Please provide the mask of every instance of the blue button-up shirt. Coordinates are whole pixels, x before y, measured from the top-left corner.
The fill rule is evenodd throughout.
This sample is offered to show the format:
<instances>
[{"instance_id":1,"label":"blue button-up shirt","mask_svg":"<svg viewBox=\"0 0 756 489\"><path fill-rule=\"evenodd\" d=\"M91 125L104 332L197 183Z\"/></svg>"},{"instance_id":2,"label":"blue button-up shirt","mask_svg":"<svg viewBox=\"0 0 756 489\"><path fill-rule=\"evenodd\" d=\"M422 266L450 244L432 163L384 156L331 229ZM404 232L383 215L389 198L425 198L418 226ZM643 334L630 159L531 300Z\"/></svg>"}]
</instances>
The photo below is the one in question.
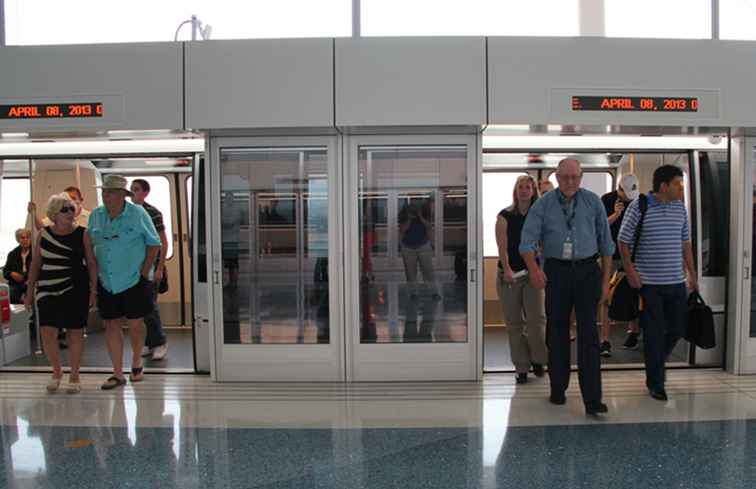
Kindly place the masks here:
<instances>
[{"instance_id":1,"label":"blue button-up shirt","mask_svg":"<svg viewBox=\"0 0 756 489\"><path fill-rule=\"evenodd\" d=\"M99 282L106 290L114 294L122 292L139 283L141 268L146 257L146 248L152 246L160 246L161 242L158 234L148 213L141 207L126 201L123 211L116 218L111 219L106 208L102 205L93 210L89 218L88 231L93 246L97 264Z\"/></svg>"},{"instance_id":2,"label":"blue button-up shirt","mask_svg":"<svg viewBox=\"0 0 756 489\"><path fill-rule=\"evenodd\" d=\"M522 231L519 249L520 253L537 251L539 243L543 243L543 253L546 258L566 259L563 255L564 243L569 240L572 245L572 260L588 258L598 253L603 256L613 256L615 247L613 243L605 209L599 197L591 191L580 188L568 205L565 201L563 195L559 189L547 193L536 201L528 213ZM570 219L572 226L567 226Z\"/></svg>"}]
</instances>

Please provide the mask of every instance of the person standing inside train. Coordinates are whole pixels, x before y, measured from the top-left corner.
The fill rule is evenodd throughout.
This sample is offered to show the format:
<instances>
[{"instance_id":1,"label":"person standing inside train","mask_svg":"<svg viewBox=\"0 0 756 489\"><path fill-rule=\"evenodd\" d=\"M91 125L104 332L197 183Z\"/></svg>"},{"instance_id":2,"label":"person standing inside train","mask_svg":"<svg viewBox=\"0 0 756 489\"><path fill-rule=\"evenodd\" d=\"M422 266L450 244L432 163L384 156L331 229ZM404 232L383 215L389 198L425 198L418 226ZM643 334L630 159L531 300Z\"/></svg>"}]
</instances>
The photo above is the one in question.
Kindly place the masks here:
<instances>
[{"instance_id":1,"label":"person standing inside train","mask_svg":"<svg viewBox=\"0 0 756 489\"><path fill-rule=\"evenodd\" d=\"M158 291L159 285L164 278L168 244L162 212L145 201L151 190L148 180L142 179L134 179L131 184L132 202L143 207L147 211L160 238L161 246L153 273L152 288L152 312L146 315L144 319L146 330L146 336L145 345L142 352L143 357L149 356L156 361L164 359L168 349L166 336L163 331L162 323L157 302Z\"/></svg>"},{"instance_id":2,"label":"person standing inside train","mask_svg":"<svg viewBox=\"0 0 756 489\"><path fill-rule=\"evenodd\" d=\"M532 365L535 377L543 377L547 355L544 337L546 320L544 306L544 290L533 287L527 276L527 267L519 252L522 228L531 206L538 200L535 180L530 175L522 175L517 178L513 192L513 204L500 212L497 217L495 232L499 255L497 279L497 293L502 304L508 332L511 356L516 370L516 383L521 384L527 383L527 375Z\"/></svg>"},{"instance_id":3,"label":"person standing inside train","mask_svg":"<svg viewBox=\"0 0 756 489\"><path fill-rule=\"evenodd\" d=\"M698 290L697 275L690 236L687 211L683 202L684 190L682 169L672 165L662 165L655 170L653 176L653 191L646 196L648 205L641 227L641 232L634 264L631 258L632 250L641 214L639 199L630 204L619 233L619 245L624 268L631 286L639 290L644 303L639 322L644 335L644 355L646 371L646 384L650 394L654 399L666 401L665 380L665 361L684 332L686 326L687 302L686 280L689 289Z\"/></svg>"},{"instance_id":4,"label":"person standing inside train","mask_svg":"<svg viewBox=\"0 0 756 489\"><path fill-rule=\"evenodd\" d=\"M83 204L84 202L83 195L78 187L74 186L69 186L63 190L76 205L75 222L76 225L86 228L88 224L88 220L91 212L84 208ZM36 212L36 206L33 201L28 203L28 212L32 214L36 231L40 230L45 226L51 225L51 221L46 217L41 219Z\"/></svg>"},{"instance_id":5,"label":"person standing inside train","mask_svg":"<svg viewBox=\"0 0 756 489\"><path fill-rule=\"evenodd\" d=\"M121 329L123 318L127 323L131 342L132 354L130 381L137 382L144 380L141 352L144 346L145 334L144 317L151 313L153 302L152 296L153 288L150 276L161 246L160 238L149 215L142 207L126 201L127 196L134 196L127 186L127 181L123 176L112 174L105 176L101 187L103 204L91 212L88 231L94 250L98 268L97 306L106 328L106 343L113 367L113 375L102 384L102 389L108 390L124 385L126 381L123 374L123 335Z\"/></svg>"},{"instance_id":6,"label":"person standing inside train","mask_svg":"<svg viewBox=\"0 0 756 489\"><path fill-rule=\"evenodd\" d=\"M23 297L27 290L28 273L32 257L31 248L31 232L27 229L18 229L15 233L16 240L19 245L8 253L5 265L3 268L3 276L9 285L10 293L10 303L15 304L19 304L23 303Z\"/></svg>"},{"instance_id":7,"label":"person standing inside train","mask_svg":"<svg viewBox=\"0 0 756 489\"><path fill-rule=\"evenodd\" d=\"M547 179L543 179L538 183L538 187L540 195L542 196L549 192L554 190L554 187L552 183Z\"/></svg>"},{"instance_id":8,"label":"person standing inside train","mask_svg":"<svg viewBox=\"0 0 756 489\"><path fill-rule=\"evenodd\" d=\"M611 265L614 248L605 210L598 195L581 188L582 172L580 161L573 158L565 158L559 162L556 173L558 188L537 200L530 210L524 223L519 250L526 264L532 287L546 290L547 335L549 375L551 387L550 402L559 406L566 402L565 392L568 387L571 367L569 330L570 312L574 306L577 318L578 368L580 388L587 415L594 415L607 412L608 408L602 401L602 392L598 336L596 317L598 304L607 300ZM544 270L537 262L535 254L541 242L545 259ZM601 255L601 267L597 260Z\"/></svg>"},{"instance_id":9,"label":"person standing inside train","mask_svg":"<svg viewBox=\"0 0 756 489\"><path fill-rule=\"evenodd\" d=\"M89 238L84 228L75 224L75 204L65 192L49 198L46 214L53 225L43 227L35 244L29 274L28 291L24 302L26 310L31 310L36 295L43 349L53 369L53 375L47 385L48 392L54 392L58 390L62 377L61 357L58 342L59 332L65 329L67 333L71 371L66 389L67 393L78 393L81 389L79 373L83 348L83 329L87 322L89 308L95 305L97 275L96 264Z\"/></svg>"},{"instance_id":10,"label":"person standing inside train","mask_svg":"<svg viewBox=\"0 0 756 489\"><path fill-rule=\"evenodd\" d=\"M613 270L623 270L619 250L617 246L617 239L628 205L639 196L639 182L636 176L632 174L622 175L617 190L604 194L601 199L608 217L612 238L615 245L615 253L613 259ZM604 357L611 357L609 303L601 303L600 308L601 318L601 334L600 355ZM627 349L636 349L638 342L638 330L637 319L628 323L628 336L623 347Z\"/></svg>"}]
</instances>

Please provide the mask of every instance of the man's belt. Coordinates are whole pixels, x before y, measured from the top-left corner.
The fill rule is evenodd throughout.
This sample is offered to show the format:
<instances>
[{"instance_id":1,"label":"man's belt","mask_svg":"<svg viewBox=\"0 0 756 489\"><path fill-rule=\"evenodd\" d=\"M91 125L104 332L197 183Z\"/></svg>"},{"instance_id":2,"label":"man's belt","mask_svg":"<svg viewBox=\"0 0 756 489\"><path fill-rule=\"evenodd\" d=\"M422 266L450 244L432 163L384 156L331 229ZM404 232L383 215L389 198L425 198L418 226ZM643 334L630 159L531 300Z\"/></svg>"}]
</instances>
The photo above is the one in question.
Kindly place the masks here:
<instances>
[{"instance_id":1,"label":"man's belt","mask_svg":"<svg viewBox=\"0 0 756 489\"><path fill-rule=\"evenodd\" d=\"M595 263L599 256L598 252L590 257L580 259L568 260L553 258L547 258L548 261L552 261L556 262L560 264L580 265L584 264Z\"/></svg>"}]
</instances>

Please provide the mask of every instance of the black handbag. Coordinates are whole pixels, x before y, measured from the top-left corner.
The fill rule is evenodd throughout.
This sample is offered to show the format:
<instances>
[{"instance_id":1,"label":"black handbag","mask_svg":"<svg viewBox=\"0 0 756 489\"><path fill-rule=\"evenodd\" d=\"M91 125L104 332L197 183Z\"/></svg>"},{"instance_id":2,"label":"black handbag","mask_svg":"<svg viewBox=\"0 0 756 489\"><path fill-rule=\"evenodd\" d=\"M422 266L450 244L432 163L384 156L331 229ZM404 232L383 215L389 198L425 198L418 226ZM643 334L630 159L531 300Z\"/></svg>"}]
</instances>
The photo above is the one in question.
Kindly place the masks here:
<instances>
[{"instance_id":1,"label":"black handbag","mask_svg":"<svg viewBox=\"0 0 756 489\"><path fill-rule=\"evenodd\" d=\"M616 321L631 321L638 318L641 307L639 290L631 287L626 275L622 274L620 279L620 272L615 272L614 276L610 282L609 307L609 318ZM639 197L639 205L641 214L635 236L633 250L631 259L634 263L638 247L643 223L648 205L647 196L642 193Z\"/></svg>"},{"instance_id":2,"label":"black handbag","mask_svg":"<svg viewBox=\"0 0 756 489\"><path fill-rule=\"evenodd\" d=\"M158 294L162 294L166 293L169 289L167 271L168 270L164 268L162 278L159 284L158 285Z\"/></svg>"},{"instance_id":3,"label":"black handbag","mask_svg":"<svg viewBox=\"0 0 756 489\"><path fill-rule=\"evenodd\" d=\"M686 338L688 341L703 349L710 349L716 347L716 341L713 314L711 309L704 301L698 291L693 291L688 298L688 322Z\"/></svg>"}]
</instances>

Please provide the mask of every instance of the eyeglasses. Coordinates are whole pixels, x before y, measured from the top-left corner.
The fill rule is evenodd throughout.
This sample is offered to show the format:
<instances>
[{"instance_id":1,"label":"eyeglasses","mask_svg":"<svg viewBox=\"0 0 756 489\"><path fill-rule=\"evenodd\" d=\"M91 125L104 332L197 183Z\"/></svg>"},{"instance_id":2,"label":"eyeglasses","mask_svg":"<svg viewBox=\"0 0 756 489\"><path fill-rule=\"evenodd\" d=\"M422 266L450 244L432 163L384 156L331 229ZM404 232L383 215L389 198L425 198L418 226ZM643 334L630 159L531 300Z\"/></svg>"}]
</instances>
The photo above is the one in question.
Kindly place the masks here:
<instances>
[{"instance_id":1,"label":"eyeglasses","mask_svg":"<svg viewBox=\"0 0 756 489\"><path fill-rule=\"evenodd\" d=\"M75 212L76 208L71 206L62 206L60 210L61 213Z\"/></svg>"}]
</instances>

